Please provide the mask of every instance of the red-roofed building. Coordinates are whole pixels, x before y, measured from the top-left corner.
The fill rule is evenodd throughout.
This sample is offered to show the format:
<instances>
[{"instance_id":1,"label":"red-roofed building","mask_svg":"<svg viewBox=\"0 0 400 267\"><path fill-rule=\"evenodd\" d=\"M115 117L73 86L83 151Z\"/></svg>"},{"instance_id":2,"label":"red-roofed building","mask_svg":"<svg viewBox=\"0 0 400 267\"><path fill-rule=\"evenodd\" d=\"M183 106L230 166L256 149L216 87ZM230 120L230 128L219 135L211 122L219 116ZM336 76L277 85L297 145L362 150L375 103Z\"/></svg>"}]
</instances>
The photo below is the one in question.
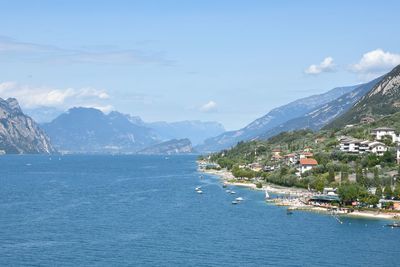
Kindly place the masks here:
<instances>
[{"instance_id":1,"label":"red-roofed building","mask_svg":"<svg viewBox=\"0 0 400 267\"><path fill-rule=\"evenodd\" d=\"M311 158L303 158L301 159L300 160L300 166L299 170L301 174L312 169L313 168L318 165L318 163L315 159Z\"/></svg>"}]
</instances>

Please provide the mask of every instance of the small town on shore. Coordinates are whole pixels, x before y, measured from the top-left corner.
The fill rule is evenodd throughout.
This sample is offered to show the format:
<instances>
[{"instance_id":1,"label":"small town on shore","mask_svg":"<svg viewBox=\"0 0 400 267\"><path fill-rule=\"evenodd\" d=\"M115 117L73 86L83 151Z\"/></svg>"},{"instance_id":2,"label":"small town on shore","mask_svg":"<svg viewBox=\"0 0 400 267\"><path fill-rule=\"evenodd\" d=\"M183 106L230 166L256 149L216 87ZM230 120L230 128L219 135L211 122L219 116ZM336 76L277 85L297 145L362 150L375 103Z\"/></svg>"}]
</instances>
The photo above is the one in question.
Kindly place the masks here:
<instances>
[{"instance_id":1,"label":"small town on shore","mask_svg":"<svg viewBox=\"0 0 400 267\"><path fill-rule=\"evenodd\" d=\"M281 206L287 206L288 211L301 210L328 212L335 215L344 215L398 220L400 216L400 135L395 129L385 126L372 128L376 123L372 119L363 118L358 125L347 125L342 129L318 131L302 130L281 133L267 140L258 140L246 142L240 142L233 148L199 157L199 170L208 173L220 176L224 186L228 185L243 186L272 193L278 197L272 198L267 197L266 201Z\"/></svg>"}]
</instances>

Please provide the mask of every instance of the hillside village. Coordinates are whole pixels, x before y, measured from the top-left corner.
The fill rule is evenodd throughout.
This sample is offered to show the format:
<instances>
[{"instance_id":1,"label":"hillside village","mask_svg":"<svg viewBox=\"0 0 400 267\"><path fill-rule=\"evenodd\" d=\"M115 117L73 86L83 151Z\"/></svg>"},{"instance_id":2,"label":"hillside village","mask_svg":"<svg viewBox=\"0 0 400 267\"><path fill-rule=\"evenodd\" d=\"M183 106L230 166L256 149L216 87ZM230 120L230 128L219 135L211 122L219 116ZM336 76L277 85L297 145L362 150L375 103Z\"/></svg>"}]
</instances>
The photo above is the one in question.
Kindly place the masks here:
<instances>
[{"instance_id":1,"label":"hillside village","mask_svg":"<svg viewBox=\"0 0 400 267\"><path fill-rule=\"evenodd\" d=\"M400 131L385 126L372 127L388 120L386 118L377 122L367 122L363 121L356 125L348 125L338 130L327 130L314 133L309 130L302 130L282 133L265 141L240 142L234 148L210 155L201 159L209 164L206 168L218 169L223 168L229 170L236 179L233 180L245 183L255 183L259 188L267 184L275 184L283 186L305 188L313 192L313 197L318 196L317 201L321 200L325 203L328 192L333 201L341 204L361 208L378 208L386 210L400 209L400 185L399 181L400 145ZM392 119L396 119L399 114L395 114Z\"/></svg>"}]
</instances>

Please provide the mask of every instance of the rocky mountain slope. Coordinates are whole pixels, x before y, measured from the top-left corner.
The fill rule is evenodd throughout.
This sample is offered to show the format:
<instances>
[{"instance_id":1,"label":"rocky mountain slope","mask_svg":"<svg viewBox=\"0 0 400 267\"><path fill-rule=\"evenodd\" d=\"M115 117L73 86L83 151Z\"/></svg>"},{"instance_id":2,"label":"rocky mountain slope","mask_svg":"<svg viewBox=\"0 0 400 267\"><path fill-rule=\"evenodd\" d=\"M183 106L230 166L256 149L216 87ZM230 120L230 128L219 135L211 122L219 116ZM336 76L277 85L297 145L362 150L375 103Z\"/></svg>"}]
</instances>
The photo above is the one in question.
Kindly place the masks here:
<instances>
[{"instance_id":1,"label":"rocky mountain slope","mask_svg":"<svg viewBox=\"0 0 400 267\"><path fill-rule=\"evenodd\" d=\"M180 140L175 139L164 142L151 146L140 151L138 152L141 154L163 154L167 155L182 154L188 154L193 152L192 144L191 143L189 139L185 138L186 139L178 139Z\"/></svg>"},{"instance_id":2,"label":"rocky mountain slope","mask_svg":"<svg viewBox=\"0 0 400 267\"><path fill-rule=\"evenodd\" d=\"M16 99L12 98L6 100L0 99L0 150L8 154L27 154L50 153L54 153L56 151L51 144L48 137L34 121L23 113Z\"/></svg>"},{"instance_id":3,"label":"rocky mountain slope","mask_svg":"<svg viewBox=\"0 0 400 267\"><path fill-rule=\"evenodd\" d=\"M378 119L386 115L389 115L400 111L400 64L383 77L381 81L374 86L348 111L326 126L326 128L340 128L348 124L352 124L359 123L361 119L367 116Z\"/></svg>"},{"instance_id":4,"label":"rocky mountain slope","mask_svg":"<svg viewBox=\"0 0 400 267\"><path fill-rule=\"evenodd\" d=\"M360 85L350 92L342 96L311 111L303 116L298 117L290 120L264 133L256 138L261 139L266 139L282 132L303 129L319 130L330 122L350 109L354 104L374 87L378 83L381 81L382 77L380 77L368 83Z\"/></svg>"},{"instance_id":5,"label":"rocky mountain slope","mask_svg":"<svg viewBox=\"0 0 400 267\"><path fill-rule=\"evenodd\" d=\"M285 105L274 109L264 116L256 120L240 130L226 132L218 136L208 139L202 144L195 147L197 151L208 152L216 151L231 147L240 141L251 140L260 137L270 130L292 119L305 115L319 107L332 101L354 90L358 86L348 86L346 87L339 87L322 94L310 96L297 100Z\"/></svg>"}]
</instances>

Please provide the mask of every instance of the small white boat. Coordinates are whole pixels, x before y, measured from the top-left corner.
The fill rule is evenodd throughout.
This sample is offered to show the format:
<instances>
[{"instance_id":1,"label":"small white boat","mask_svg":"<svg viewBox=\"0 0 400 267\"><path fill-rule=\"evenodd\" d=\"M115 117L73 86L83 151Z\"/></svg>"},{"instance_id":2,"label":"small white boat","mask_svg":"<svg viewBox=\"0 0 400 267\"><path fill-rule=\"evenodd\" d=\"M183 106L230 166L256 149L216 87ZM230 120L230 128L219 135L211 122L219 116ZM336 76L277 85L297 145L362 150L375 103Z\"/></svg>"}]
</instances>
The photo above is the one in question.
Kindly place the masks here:
<instances>
[{"instance_id":1,"label":"small white boat","mask_svg":"<svg viewBox=\"0 0 400 267\"><path fill-rule=\"evenodd\" d=\"M236 194L236 192L234 191L230 191L230 194Z\"/></svg>"},{"instance_id":2,"label":"small white boat","mask_svg":"<svg viewBox=\"0 0 400 267\"><path fill-rule=\"evenodd\" d=\"M235 200L231 202L233 205L239 204L239 202Z\"/></svg>"},{"instance_id":3,"label":"small white boat","mask_svg":"<svg viewBox=\"0 0 400 267\"><path fill-rule=\"evenodd\" d=\"M199 186L194 189L197 191L201 190L201 186Z\"/></svg>"},{"instance_id":4,"label":"small white boat","mask_svg":"<svg viewBox=\"0 0 400 267\"><path fill-rule=\"evenodd\" d=\"M245 200L241 197L238 197L234 200L238 201L242 201Z\"/></svg>"},{"instance_id":5,"label":"small white boat","mask_svg":"<svg viewBox=\"0 0 400 267\"><path fill-rule=\"evenodd\" d=\"M231 193L231 190L226 190L227 193Z\"/></svg>"},{"instance_id":6,"label":"small white boat","mask_svg":"<svg viewBox=\"0 0 400 267\"><path fill-rule=\"evenodd\" d=\"M195 191L199 194L203 194L203 192L204 191L200 190Z\"/></svg>"},{"instance_id":7,"label":"small white boat","mask_svg":"<svg viewBox=\"0 0 400 267\"><path fill-rule=\"evenodd\" d=\"M270 197L270 195L269 195L267 190L265 190L265 199L269 199Z\"/></svg>"}]
</instances>

